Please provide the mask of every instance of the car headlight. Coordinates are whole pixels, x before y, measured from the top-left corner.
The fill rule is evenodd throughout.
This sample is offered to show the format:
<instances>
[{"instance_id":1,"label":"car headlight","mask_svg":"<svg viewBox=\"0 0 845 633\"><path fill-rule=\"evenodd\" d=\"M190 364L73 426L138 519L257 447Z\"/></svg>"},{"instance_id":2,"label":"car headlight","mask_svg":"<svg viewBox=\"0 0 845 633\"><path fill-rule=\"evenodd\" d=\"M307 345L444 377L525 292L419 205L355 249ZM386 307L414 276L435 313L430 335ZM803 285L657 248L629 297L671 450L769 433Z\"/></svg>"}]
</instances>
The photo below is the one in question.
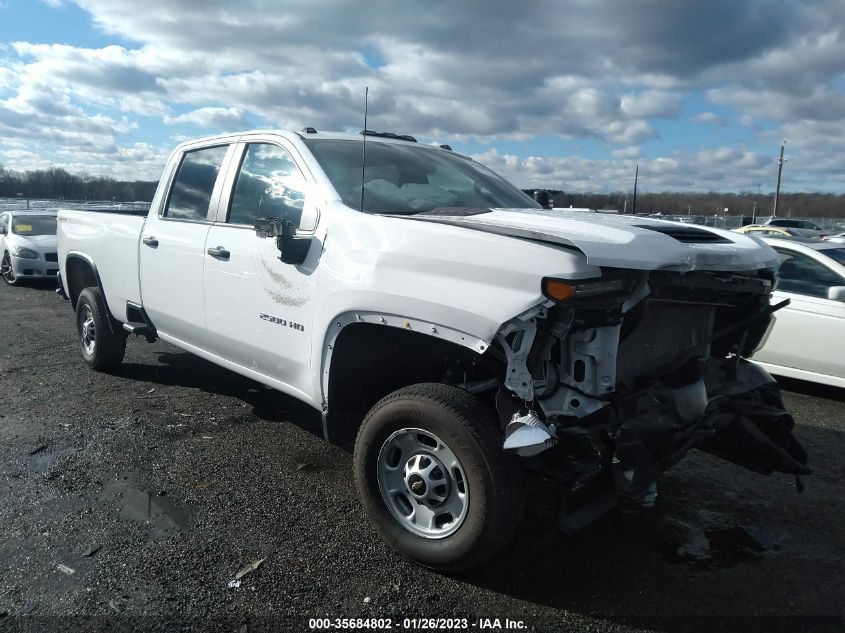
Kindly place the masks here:
<instances>
[{"instance_id":1,"label":"car headlight","mask_svg":"<svg viewBox=\"0 0 845 633\"><path fill-rule=\"evenodd\" d=\"M39 256L37 252L31 249L24 247L16 246L12 246L10 250L11 250L13 255L19 258L28 259L38 259Z\"/></svg>"}]
</instances>

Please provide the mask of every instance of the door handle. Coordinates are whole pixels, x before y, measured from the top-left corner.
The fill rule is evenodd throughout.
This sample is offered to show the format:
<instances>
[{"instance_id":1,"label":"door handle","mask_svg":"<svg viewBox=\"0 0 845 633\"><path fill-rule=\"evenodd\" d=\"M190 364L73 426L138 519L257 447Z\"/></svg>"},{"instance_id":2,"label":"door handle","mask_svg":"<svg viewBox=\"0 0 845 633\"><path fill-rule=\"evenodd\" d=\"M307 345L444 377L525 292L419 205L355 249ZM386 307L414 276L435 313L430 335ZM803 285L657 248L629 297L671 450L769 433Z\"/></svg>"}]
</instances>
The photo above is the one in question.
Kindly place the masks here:
<instances>
[{"instance_id":1,"label":"door handle","mask_svg":"<svg viewBox=\"0 0 845 633\"><path fill-rule=\"evenodd\" d=\"M207 251L208 254L217 259L225 261L228 261L230 257L230 252L224 248L220 246L213 248L209 248Z\"/></svg>"},{"instance_id":2,"label":"door handle","mask_svg":"<svg viewBox=\"0 0 845 633\"><path fill-rule=\"evenodd\" d=\"M144 244L152 248L157 248L159 244L159 242L155 237L149 236L151 237L144 237L142 240Z\"/></svg>"}]
</instances>

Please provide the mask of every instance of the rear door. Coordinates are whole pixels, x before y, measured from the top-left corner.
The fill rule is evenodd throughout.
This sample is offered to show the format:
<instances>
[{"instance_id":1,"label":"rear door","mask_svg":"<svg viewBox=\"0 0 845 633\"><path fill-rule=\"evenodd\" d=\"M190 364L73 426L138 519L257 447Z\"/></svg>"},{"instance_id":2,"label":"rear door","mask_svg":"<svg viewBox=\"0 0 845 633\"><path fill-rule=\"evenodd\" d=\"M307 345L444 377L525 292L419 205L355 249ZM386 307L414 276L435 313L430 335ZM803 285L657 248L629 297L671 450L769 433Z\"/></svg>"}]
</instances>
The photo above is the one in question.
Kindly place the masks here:
<instances>
[{"instance_id":1,"label":"rear door","mask_svg":"<svg viewBox=\"0 0 845 633\"><path fill-rule=\"evenodd\" d=\"M233 159L221 198L217 220L210 230L206 242L204 277L206 290L205 317L211 351L237 364L279 381L301 396L310 393L310 344L314 305L315 273L323 246L317 231L318 219L311 175L293 147L280 137L244 136ZM284 264L274 239L259 238L253 229L256 217L280 217L294 220L299 236L310 236L311 242L307 258L302 265Z\"/></svg>"},{"instance_id":2,"label":"rear door","mask_svg":"<svg viewBox=\"0 0 845 633\"><path fill-rule=\"evenodd\" d=\"M236 144L223 142L215 145L186 150L173 171L167 197L161 202L157 213L152 210L142 232L140 246L140 274L143 305L159 332L184 342L203 347L205 342L203 270L205 259L205 244L220 194L225 167Z\"/></svg>"}]
</instances>

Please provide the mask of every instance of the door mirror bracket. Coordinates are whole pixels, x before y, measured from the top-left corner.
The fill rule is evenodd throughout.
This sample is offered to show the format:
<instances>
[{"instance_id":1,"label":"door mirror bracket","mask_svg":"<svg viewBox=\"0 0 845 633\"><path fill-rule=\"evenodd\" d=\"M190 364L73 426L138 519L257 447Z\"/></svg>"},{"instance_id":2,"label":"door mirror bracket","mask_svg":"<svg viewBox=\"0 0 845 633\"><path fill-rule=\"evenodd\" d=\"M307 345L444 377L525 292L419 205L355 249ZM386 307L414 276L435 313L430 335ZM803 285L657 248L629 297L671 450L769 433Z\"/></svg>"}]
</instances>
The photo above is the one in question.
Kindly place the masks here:
<instances>
[{"instance_id":1,"label":"door mirror bracket","mask_svg":"<svg viewBox=\"0 0 845 633\"><path fill-rule=\"evenodd\" d=\"M297 236L292 220L276 217L261 217L254 220L254 230L259 238L275 237L277 247L280 252L279 260L287 264L301 265L306 258L311 244L310 236Z\"/></svg>"}]
</instances>

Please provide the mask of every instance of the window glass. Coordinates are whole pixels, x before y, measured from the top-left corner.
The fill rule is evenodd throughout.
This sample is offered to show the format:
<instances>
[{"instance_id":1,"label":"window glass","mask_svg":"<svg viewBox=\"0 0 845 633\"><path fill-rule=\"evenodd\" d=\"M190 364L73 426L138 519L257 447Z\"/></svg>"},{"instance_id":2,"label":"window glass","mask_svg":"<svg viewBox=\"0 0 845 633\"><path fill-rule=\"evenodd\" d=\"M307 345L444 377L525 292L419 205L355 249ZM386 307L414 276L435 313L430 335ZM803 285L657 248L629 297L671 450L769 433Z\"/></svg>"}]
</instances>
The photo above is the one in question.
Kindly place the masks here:
<instances>
[{"instance_id":1,"label":"window glass","mask_svg":"<svg viewBox=\"0 0 845 633\"><path fill-rule=\"evenodd\" d=\"M24 216L14 216L12 223L12 232L19 235L29 236L50 235L56 235L57 231L57 221L56 216L47 216L28 215Z\"/></svg>"},{"instance_id":2,"label":"window glass","mask_svg":"<svg viewBox=\"0 0 845 633\"><path fill-rule=\"evenodd\" d=\"M311 139L305 141L346 206L357 210L362 204L362 176L363 180L363 211L371 213L400 214L423 213L437 208L452 207L477 208L539 208L538 204L518 189L478 163L454 153L409 143L387 143L368 140L366 144L366 168L362 174L363 142L356 140Z\"/></svg>"},{"instance_id":3,"label":"window glass","mask_svg":"<svg viewBox=\"0 0 845 633\"><path fill-rule=\"evenodd\" d=\"M206 221L212 193L221 165L229 146L220 146L187 152L184 156L174 181L170 197L164 215L168 218Z\"/></svg>"},{"instance_id":4,"label":"window glass","mask_svg":"<svg viewBox=\"0 0 845 633\"><path fill-rule=\"evenodd\" d=\"M829 258L842 265L845 265L845 247L841 248L834 248L819 250L819 254Z\"/></svg>"},{"instance_id":5,"label":"window glass","mask_svg":"<svg viewBox=\"0 0 845 633\"><path fill-rule=\"evenodd\" d=\"M227 222L234 224L253 225L256 217L277 217L291 220L295 227L304 230L313 230L317 221L313 213L306 212L306 183L299 169L287 151L276 145L261 143L248 144L236 181Z\"/></svg>"},{"instance_id":6,"label":"window glass","mask_svg":"<svg viewBox=\"0 0 845 633\"><path fill-rule=\"evenodd\" d=\"M825 298L829 287L845 285L845 279L832 270L805 255L796 252L783 249L776 249L781 261L778 271L778 280L777 289L782 291Z\"/></svg>"}]
</instances>

